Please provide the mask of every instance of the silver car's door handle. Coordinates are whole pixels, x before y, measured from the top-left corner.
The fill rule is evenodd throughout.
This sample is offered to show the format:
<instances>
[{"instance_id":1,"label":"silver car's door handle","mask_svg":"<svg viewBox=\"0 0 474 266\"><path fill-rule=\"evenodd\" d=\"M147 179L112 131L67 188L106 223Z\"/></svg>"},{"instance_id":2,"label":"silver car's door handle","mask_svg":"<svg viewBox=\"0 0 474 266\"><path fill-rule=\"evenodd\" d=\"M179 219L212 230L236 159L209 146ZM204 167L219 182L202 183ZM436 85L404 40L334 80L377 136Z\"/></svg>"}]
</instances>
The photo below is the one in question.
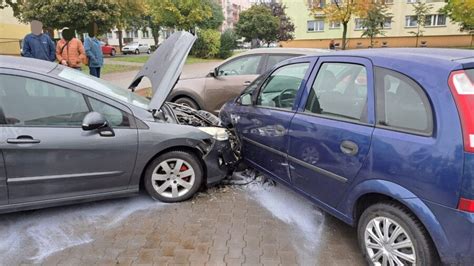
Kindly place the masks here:
<instances>
[{"instance_id":1,"label":"silver car's door handle","mask_svg":"<svg viewBox=\"0 0 474 266\"><path fill-rule=\"evenodd\" d=\"M38 139L34 139L30 136L20 136L15 139L9 138L8 140L7 138L7 143L12 144L36 144L40 143L40 140Z\"/></svg>"},{"instance_id":2,"label":"silver car's door handle","mask_svg":"<svg viewBox=\"0 0 474 266\"><path fill-rule=\"evenodd\" d=\"M243 84L244 86L248 86L251 82L252 81L245 81Z\"/></svg>"}]
</instances>

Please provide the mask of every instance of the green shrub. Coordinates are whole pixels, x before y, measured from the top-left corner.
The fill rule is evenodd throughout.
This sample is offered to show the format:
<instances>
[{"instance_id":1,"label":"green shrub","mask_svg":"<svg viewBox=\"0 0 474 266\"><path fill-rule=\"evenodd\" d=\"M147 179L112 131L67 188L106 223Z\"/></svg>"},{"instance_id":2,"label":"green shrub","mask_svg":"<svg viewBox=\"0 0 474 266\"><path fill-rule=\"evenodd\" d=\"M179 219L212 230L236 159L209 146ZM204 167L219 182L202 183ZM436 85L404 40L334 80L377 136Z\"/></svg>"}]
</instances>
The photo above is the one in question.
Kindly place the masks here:
<instances>
[{"instance_id":1,"label":"green shrub","mask_svg":"<svg viewBox=\"0 0 474 266\"><path fill-rule=\"evenodd\" d=\"M219 57L223 59L225 59L231 56L232 56L233 51L237 46L237 37L233 30L232 29L228 29L221 34L220 39L221 47L220 45Z\"/></svg>"},{"instance_id":2,"label":"green shrub","mask_svg":"<svg viewBox=\"0 0 474 266\"><path fill-rule=\"evenodd\" d=\"M198 38L194 44L192 54L200 58L211 58L215 57L219 54L220 46L220 35L219 31L211 29L200 30L197 34Z\"/></svg>"}]
</instances>

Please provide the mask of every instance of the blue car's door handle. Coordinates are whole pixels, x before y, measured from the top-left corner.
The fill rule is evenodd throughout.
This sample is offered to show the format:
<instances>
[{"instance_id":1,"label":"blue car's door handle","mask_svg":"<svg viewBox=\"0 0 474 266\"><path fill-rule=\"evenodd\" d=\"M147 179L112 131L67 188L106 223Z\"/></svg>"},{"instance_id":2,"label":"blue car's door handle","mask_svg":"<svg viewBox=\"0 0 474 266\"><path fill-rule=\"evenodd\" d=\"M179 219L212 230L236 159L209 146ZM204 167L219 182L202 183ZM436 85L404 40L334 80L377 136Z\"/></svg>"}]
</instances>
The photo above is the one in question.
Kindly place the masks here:
<instances>
[{"instance_id":1,"label":"blue car's door handle","mask_svg":"<svg viewBox=\"0 0 474 266\"><path fill-rule=\"evenodd\" d=\"M21 136L20 136L15 139L9 138L11 139L7 139L7 143L12 144L36 144L40 143L40 140L36 139L32 138L34 137L28 136L23 135Z\"/></svg>"},{"instance_id":2,"label":"blue car's door handle","mask_svg":"<svg viewBox=\"0 0 474 266\"><path fill-rule=\"evenodd\" d=\"M346 140L342 142L340 146L340 150L345 154L353 156L357 154L359 149L358 145L355 143L351 141Z\"/></svg>"}]
</instances>

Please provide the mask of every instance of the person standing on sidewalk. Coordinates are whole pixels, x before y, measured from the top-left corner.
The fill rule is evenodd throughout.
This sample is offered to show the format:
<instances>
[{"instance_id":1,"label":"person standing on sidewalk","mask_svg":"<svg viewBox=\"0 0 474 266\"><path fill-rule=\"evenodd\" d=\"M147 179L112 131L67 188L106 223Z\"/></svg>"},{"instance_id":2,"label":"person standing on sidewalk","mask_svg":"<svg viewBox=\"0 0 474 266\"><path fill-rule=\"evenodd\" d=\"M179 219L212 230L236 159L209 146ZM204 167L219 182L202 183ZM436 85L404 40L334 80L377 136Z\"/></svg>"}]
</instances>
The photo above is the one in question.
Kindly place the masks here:
<instances>
[{"instance_id":1,"label":"person standing on sidewalk","mask_svg":"<svg viewBox=\"0 0 474 266\"><path fill-rule=\"evenodd\" d=\"M22 52L22 56L27 57L54 62L56 58L55 55L55 44L51 39L48 34L43 34L43 25L40 21L34 20L30 22L31 28L31 33L26 35L23 41Z\"/></svg>"},{"instance_id":2,"label":"person standing on sidewalk","mask_svg":"<svg viewBox=\"0 0 474 266\"><path fill-rule=\"evenodd\" d=\"M88 60L88 64L90 72L90 75L100 78L100 71L104 61L100 41L96 37L98 30L97 24L94 23L89 24L88 33L89 36L85 38L84 42L84 46L85 50Z\"/></svg>"},{"instance_id":3,"label":"person standing on sidewalk","mask_svg":"<svg viewBox=\"0 0 474 266\"><path fill-rule=\"evenodd\" d=\"M81 69L81 64L87 60L82 42L74 36L75 32L73 29L65 28L62 31L62 39L58 41L56 49L56 57L60 64L79 70Z\"/></svg>"}]
</instances>

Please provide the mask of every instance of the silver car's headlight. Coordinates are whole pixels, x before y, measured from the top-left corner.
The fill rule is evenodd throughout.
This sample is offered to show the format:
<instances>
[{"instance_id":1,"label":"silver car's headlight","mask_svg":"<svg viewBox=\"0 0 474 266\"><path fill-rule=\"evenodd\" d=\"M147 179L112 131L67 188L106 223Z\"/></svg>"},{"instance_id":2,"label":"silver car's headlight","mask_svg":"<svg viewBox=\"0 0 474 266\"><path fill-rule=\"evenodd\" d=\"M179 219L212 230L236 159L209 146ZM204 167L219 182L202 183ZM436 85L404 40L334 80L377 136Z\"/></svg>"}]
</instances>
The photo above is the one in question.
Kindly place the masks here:
<instances>
[{"instance_id":1,"label":"silver car's headlight","mask_svg":"<svg viewBox=\"0 0 474 266\"><path fill-rule=\"evenodd\" d=\"M228 140L229 137L228 134L224 128L214 127L198 127L200 130L212 136L215 140L222 141Z\"/></svg>"}]
</instances>

